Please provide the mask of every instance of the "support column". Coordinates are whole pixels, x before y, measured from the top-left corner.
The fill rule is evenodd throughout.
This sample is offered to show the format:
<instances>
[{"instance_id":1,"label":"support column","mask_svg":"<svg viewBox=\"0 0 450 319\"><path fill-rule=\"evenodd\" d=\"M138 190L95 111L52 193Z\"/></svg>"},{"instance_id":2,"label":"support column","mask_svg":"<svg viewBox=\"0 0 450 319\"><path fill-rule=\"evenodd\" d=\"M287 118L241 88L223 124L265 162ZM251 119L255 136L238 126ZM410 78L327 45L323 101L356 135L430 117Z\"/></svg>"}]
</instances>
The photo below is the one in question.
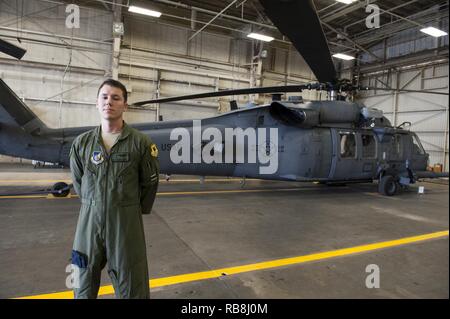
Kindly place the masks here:
<instances>
[{"instance_id":1,"label":"support column","mask_svg":"<svg viewBox=\"0 0 450 319\"><path fill-rule=\"evenodd\" d=\"M449 101L447 98L446 115L446 121L444 142L443 153L443 172L448 172L448 165L447 165L449 150L448 151L448 146L449 138L448 140L449 128Z\"/></svg>"},{"instance_id":2,"label":"support column","mask_svg":"<svg viewBox=\"0 0 450 319\"><path fill-rule=\"evenodd\" d=\"M251 88L256 87L261 87L262 69L262 59L261 54L263 47L263 45L259 40L256 45L256 46L252 44L252 50L251 67L250 82L250 86ZM255 103L256 103L259 98L259 94L253 94L251 95L250 96L250 102ZM256 55L255 53L256 50Z\"/></svg>"},{"instance_id":3,"label":"support column","mask_svg":"<svg viewBox=\"0 0 450 319\"><path fill-rule=\"evenodd\" d=\"M120 51L121 39L122 35L119 34L115 32L113 32L113 36L114 36L113 40L112 49L113 51L111 67L111 75L113 79L118 80L119 70ZM116 23L121 23L122 8L121 3L122 5L122 0L118 0L112 5L113 15L113 24Z\"/></svg>"},{"instance_id":4,"label":"support column","mask_svg":"<svg viewBox=\"0 0 450 319\"><path fill-rule=\"evenodd\" d=\"M158 99L160 98L161 88L161 70L157 70L157 84L156 95L156 99ZM155 120L156 122L160 121L160 103L157 103L156 105L156 109Z\"/></svg>"},{"instance_id":5,"label":"support column","mask_svg":"<svg viewBox=\"0 0 450 319\"><path fill-rule=\"evenodd\" d=\"M397 71L395 77L396 75L395 92L394 90L393 103L393 119L392 124L395 128L397 125L397 120L398 102L398 97L399 93L398 91L400 87L400 73L401 72Z\"/></svg>"}]
</instances>

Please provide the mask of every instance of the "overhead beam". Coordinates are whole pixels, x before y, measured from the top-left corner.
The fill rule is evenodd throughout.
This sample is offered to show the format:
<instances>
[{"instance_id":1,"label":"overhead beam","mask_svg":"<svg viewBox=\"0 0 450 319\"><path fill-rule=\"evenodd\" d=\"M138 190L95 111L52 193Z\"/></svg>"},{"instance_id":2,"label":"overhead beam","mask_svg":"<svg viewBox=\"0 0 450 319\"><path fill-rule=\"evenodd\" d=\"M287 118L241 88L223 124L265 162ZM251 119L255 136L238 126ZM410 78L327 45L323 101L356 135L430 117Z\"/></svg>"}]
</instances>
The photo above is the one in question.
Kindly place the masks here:
<instances>
[{"instance_id":1,"label":"overhead beam","mask_svg":"<svg viewBox=\"0 0 450 319\"><path fill-rule=\"evenodd\" d=\"M218 14L218 12L202 8L181 3L182 2L177 2L169 0L152 0L155 2L161 3L179 8L183 8L189 10L196 10L199 12L205 13L214 16ZM275 26L268 24L258 22L235 16L229 15L222 13L220 18L223 18L236 21L243 23L250 24L266 28L273 30L278 30Z\"/></svg>"},{"instance_id":2,"label":"overhead beam","mask_svg":"<svg viewBox=\"0 0 450 319\"><path fill-rule=\"evenodd\" d=\"M207 23L190 37L188 40L188 42L191 40L198 34L203 30L216 19L224 12L235 3L239 0L233 0L231 3L218 13Z\"/></svg>"},{"instance_id":3,"label":"overhead beam","mask_svg":"<svg viewBox=\"0 0 450 319\"><path fill-rule=\"evenodd\" d=\"M414 3L420 0L412 0L405 3L403 3L390 9L385 11L385 13L389 13L390 12L398 9L403 7ZM348 28L353 26L354 25L358 24L362 22L365 22L366 18L365 16L364 18L363 18L359 20L349 24L344 27L344 31L346 31Z\"/></svg>"},{"instance_id":4,"label":"overhead beam","mask_svg":"<svg viewBox=\"0 0 450 319\"><path fill-rule=\"evenodd\" d=\"M376 30L366 30L357 34L353 35L352 39L362 44L372 42L376 39L383 39L384 35L392 36L392 34L412 27L409 21L404 21L397 20L392 22L384 24ZM435 8L429 8L422 11L418 14L411 15L406 18L409 20L414 19L419 22L419 25L422 26L430 21L442 19L443 17L448 16L448 11L433 12L429 13Z\"/></svg>"},{"instance_id":5,"label":"overhead beam","mask_svg":"<svg viewBox=\"0 0 450 319\"><path fill-rule=\"evenodd\" d=\"M331 12L326 14L322 17L320 17L322 21L327 23L332 21L343 16L348 15L348 14L365 6L368 4L375 2L377 0L368 0L370 1L365 1L355 2L354 4L345 6L344 8L340 7Z\"/></svg>"},{"instance_id":6,"label":"overhead beam","mask_svg":"<svg viewBox=\"0 0 450 319\"><path fill-rule=\"evenodd\" d=\"M432 49L425 51L395 58L390 59L383 63L375 62L377 63L364 64L360 65L359 68L360 73L369 73L392 69L401 69L402 67L411 66L412 70L416 64L418 68L427 65L448 63L449 59L448 57L449 51L449 46L440 48L436 49ZM353 67L349 67L344 69L343 71L348 71Z\"/></svg>"},{"instance_id":7,"label":"overhead beam","mask_svg":"<svg viewBox=\"0 0 450 319\"><path fill-rule=\"evenodd\" d=\"M356 47L372 56L374 58L378 61L381 61L381 59L377 56L360 45L341 32L332 27L328 24L322 21L322 24L337 34L338 34L348 41L355 45Z\"/></svg>"}]
</instances>

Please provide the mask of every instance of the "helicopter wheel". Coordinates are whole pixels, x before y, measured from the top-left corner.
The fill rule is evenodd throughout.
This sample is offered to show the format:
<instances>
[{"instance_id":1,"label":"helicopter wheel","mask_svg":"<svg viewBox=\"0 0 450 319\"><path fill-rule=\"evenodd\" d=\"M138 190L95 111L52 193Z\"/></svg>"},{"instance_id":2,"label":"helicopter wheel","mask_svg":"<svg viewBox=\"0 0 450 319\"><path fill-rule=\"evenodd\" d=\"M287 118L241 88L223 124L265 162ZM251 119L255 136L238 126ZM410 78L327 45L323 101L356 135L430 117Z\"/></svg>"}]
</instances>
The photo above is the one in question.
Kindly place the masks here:
<instances>
[{"instance_id":1,"label":"helicopter wheel","mask_svg":"<svg viewBox=\"0 0 450 319\"><path fill-rule=\"evenodd\" d=\"M381 178L379 182L379 192L384 195L387 196L392 196L396 194L399 188L399 185L393 175L386 175Z\"/></svg>"},{"instance_id":2,"label":"helicopter wheel","mask_svg":"<svg viewBox=\"0 0 450 319\"><path fill-rule=\"evenodd\" d=\"M54 184L51 190L52 195L56 197L66 197L70 192L70 188L66 183L62 182L59 182Z\"/></svg>"}]
</instances>

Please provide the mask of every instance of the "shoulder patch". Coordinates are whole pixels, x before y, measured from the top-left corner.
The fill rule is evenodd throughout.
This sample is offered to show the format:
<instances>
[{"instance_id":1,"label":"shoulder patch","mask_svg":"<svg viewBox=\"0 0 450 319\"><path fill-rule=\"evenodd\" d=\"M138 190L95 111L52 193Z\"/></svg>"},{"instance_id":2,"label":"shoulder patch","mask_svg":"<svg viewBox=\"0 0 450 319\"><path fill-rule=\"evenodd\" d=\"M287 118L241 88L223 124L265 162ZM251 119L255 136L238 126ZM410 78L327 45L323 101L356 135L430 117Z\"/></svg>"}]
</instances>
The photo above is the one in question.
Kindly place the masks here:
<instances>
[{"instance_id":1,"label":"shoulder patch","mask_svg":"<svg viewBox=\"0 0 450 319\"><path fill-rule=\"evenodd\" d=\"M104 160L104 158L101 151L94 151L91 157L91 162L97 165L101 164Z\"/></svg>"},{"instance_id":2,"label":"shoulder patch","mask_svg":"<svg viewBox=\"0 0 450 319\"><path fill-rule=\"evenodd\" d=\"M150 147L150 152L151 156L156 158L158 155L158 150L156 144L151 144Z\"/></svg>"}]
</instances>

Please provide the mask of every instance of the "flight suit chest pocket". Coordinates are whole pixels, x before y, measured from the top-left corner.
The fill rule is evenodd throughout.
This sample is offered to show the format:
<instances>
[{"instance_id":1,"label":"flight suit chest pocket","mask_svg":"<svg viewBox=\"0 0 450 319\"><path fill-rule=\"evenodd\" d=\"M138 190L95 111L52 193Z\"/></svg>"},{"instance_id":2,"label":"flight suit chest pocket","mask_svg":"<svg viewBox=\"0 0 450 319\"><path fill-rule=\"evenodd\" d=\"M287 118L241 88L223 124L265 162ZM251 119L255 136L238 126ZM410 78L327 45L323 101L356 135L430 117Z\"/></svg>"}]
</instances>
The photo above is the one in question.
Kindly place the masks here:
<instances>
[{"instance_id":1,"label":"flight suit chest pocket","mask_svg":"<svg viewBox=\"0 0 450 319\"><path fill-rule=\"evenodd\" d=\"M132 154L128 153L118 153L111 154L111 161L114 168L119 193L117 197L116 197L119 201L120 205L124 205L135 204L139 203L139 187L138 174L137 163L132 159Z\"/></svg>"},{"instance_id":2,"label":"flight suit chest pocket","mask_svg":"<svg viewBox=\"0 0 450 319\"><path fill-rule=\"evenodd\" d=\"M81 190L81 198L84 199L90 199L95 197L95 191L99 173L99 168L89 161L85 167L85 172L83 176L82 175Z\"/></svg>"},{"instance_id":3,"label":"flight suit chest pocket","mask_svg":"<svg viewBox=\"0 0 450 319\"><path fill-rule=\"evenodd\" d=\"M130 170L132 166L131 156L130 153L126 152L117 152L112 154L111 155L111 161L114 168L115 174L116 177L120 179L120 177L128 173L128 170Z\"/></svg>"}]
</instances>

